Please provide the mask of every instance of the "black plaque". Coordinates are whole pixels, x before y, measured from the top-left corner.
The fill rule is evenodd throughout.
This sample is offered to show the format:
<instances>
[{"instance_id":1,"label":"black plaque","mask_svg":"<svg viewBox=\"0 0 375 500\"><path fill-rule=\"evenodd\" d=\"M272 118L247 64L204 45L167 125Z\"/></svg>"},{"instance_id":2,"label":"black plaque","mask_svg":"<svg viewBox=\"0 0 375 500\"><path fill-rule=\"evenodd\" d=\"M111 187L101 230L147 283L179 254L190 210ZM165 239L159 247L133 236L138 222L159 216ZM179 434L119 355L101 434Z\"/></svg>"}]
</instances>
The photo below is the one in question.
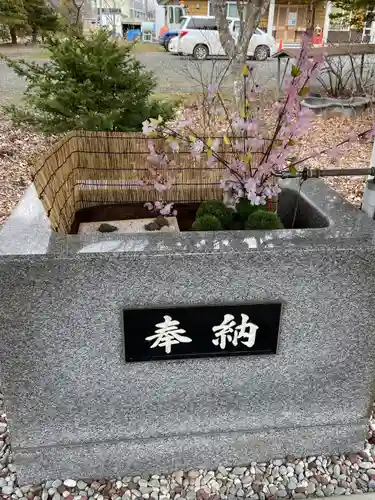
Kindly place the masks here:
<instances>
[{"instance_id":1,"label":"black plaque","mask_svg":"<svg viewBox=\"0 0 375 500\"><path fill-rule=\"evenodd\" d=\"M276 354L281 310L281 303L256 303L242 305L148 309L138 309L124 310L125 359L129 362L203 357L272 354Z\"/></svg>"}]
</instances>

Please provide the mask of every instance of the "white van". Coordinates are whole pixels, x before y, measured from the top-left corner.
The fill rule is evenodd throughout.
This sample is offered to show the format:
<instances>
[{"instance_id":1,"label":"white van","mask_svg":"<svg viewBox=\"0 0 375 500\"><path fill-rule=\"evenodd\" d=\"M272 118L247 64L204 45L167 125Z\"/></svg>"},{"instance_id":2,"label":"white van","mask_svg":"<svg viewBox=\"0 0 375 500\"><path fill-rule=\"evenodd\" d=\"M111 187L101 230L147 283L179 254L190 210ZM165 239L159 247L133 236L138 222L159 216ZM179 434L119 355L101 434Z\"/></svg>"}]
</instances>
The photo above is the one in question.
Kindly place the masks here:
<instances>
[{"instance_id":1,"label":"white van","mask_svg":"<svg viewBox=\"0 0 375 500\"><path fill-rule=\"evenodd\" d=\"M179 35L178 46L178 52L187 55L191 55L196 59L203 60L210 56L224 56L225 52L220 41L215 18L211 16L189 16L182 19ZM263 61L275 53L277 48L275 39L258 28L251 38L248 50L248 56L253 57L259 61ZM239 19L228 18L230 32L235 39L238 36L240 25Z\"/></svg>"}]
</instances>

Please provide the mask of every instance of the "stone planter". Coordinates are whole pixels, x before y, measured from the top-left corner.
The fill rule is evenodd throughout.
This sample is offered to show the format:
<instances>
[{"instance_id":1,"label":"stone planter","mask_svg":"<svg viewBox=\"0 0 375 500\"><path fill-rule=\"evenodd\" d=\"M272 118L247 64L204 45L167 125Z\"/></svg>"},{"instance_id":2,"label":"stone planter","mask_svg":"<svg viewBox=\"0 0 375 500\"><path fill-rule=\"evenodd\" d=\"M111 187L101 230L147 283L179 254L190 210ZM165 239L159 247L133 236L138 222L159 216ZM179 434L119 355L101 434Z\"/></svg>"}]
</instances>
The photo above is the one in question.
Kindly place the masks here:
<instances>
[{"instance_id":1,"label":"stone planter","mask_svg":"<svg viewBox=\"0 0 375 500\"><path fill-rule=\"evenodd\" d=\"M296 213L297 228L273 231L239 231L130 234L66 234L54 232L33 186L28 190L0 234L0 333L5 340L0 351L0 368L18 477L22 484L58 477L113 477L139 473L246 463L293 454L300 456L349 452L361 448L374 397L375 339L373 332L373 305L375 301L375 277L374 222L327 187L321 179L305 182ZM131 362L129 353L142 336L142 324L129 328L130 314L146 317L151 312L185 310L185 318L197 325L192 331L184 323L180 325L200 350L200 339L208 333L203 326L206 317L196 307L220 310L258 306L282 305L278 331L258 333L252 356L234 351L214 357L205 354L170 360ZM285 221L293 217L298 197L298 183L284 181L279 210Z\"/></svg>"},{"instance_id":2,"label":"stone planter","mask_svg":"<svg viewBox=\"0 0 375 500\"><path fill-rule=\"evenodd\" d=\"M331 115L332 114L342 114L346 116L353 116L363 112L372 100L366 97L353 97L349 99L340 99L324 97L308 97L302 101L301 105L309 109L317 114Z\"/></svg>"}]
</instances>

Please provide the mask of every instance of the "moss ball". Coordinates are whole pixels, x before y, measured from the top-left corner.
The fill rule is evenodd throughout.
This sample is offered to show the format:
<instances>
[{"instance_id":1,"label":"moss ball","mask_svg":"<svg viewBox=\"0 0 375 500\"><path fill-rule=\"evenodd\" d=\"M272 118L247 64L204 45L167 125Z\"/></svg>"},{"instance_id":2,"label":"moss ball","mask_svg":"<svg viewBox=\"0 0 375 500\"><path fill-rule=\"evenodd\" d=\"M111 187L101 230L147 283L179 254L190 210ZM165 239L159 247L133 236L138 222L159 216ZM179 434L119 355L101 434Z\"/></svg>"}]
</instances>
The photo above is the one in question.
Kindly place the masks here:
<instances>
[{"instance_id":1,"label":"moss ball","mask_svg":"<svg viewBox=\"0 0 375 500\"><path fill-rule=\"evenodd\" d=\"M233 211L225 205L222 201L216 200L209 200L201 203L198 209L196 214L196 218L199 218L204 215L213 215L219 220L221 224L224 229L230 229L232 221L233 215Z\"/></svg>"},{"instance_id":2,"label":"moss ball","mask_svg":"<svg viewBox=\"0 0 375 500\"><path fill-rule=\"evenodd\" d=\"M252 205L249 200L245 199L246 198L241 198L237 203L235 209L236 209L236 213L240 220L244 222L248 220L249 216L253 213L258 210L267 210L267 206L265 205Z\"/></svg>"},{"instance_id":3,"label":"moss ball","mask_svg":"<svg viewBox=\"0 0 375 500\"><path fill-rule=\"evenodd\" d=\"M195 220L191 228L195 231L218 231L223 229L222 225L220 222L218 218L213 215L202 215Z\"/></svg>"},{"instance_id":4,"label":"moss ball","mask_svg":"<svg viewBox=\"0 0 375 500\"><path fill-rule=\"evenodd\" d=\"M263 210L259 209L249 215L248 219L245 225L245 229L256 230L262 230L283 229L283 225L277 213Z\"/></svg>"}]
</instances>

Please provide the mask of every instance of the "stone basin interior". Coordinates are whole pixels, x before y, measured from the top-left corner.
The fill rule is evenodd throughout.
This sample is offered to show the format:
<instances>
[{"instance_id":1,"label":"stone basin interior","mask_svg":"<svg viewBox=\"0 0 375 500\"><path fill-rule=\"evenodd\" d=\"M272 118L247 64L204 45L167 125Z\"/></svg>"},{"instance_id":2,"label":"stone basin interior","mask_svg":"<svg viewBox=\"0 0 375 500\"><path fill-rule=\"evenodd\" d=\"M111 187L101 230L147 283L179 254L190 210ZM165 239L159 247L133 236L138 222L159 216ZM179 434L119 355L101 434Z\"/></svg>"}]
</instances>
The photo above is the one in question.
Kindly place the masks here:
<instances>
[{"instance_id":1,"label":"stone basin interior","mask_svg":"<svg viewBox=\"0 0 375 500\"><path fill-rule=\"evenodd\" d=\"M284 187L279 197L278 213L286 229L321 228L325 228L329 227L329 219L316 207L310 203L308 199L293 189L285 188ZM293 223L294 213L295 215L294 226Z\"/></svg>"},{"instance_id":2,"label":"stone basin interior","mask_svg":"<svg viewBox=\"0 0 375 500\"><path fill-rule=\"evenodd\" d=\"M283 188L279 197L278 208L278 212L285 229L320 228L324 228L329 226L329 219L313 205L302 195L293 189ZM140 203L128 203L130 204L97 205L77 211L71 229L70 234L77 234L78 230L80 224L86 222L105 222L152 217L152 214ZM190 231L195 218L199 203L192 202L188 203L176 203L178 225L181 231Z\"/></svg>"}]
</instances>

